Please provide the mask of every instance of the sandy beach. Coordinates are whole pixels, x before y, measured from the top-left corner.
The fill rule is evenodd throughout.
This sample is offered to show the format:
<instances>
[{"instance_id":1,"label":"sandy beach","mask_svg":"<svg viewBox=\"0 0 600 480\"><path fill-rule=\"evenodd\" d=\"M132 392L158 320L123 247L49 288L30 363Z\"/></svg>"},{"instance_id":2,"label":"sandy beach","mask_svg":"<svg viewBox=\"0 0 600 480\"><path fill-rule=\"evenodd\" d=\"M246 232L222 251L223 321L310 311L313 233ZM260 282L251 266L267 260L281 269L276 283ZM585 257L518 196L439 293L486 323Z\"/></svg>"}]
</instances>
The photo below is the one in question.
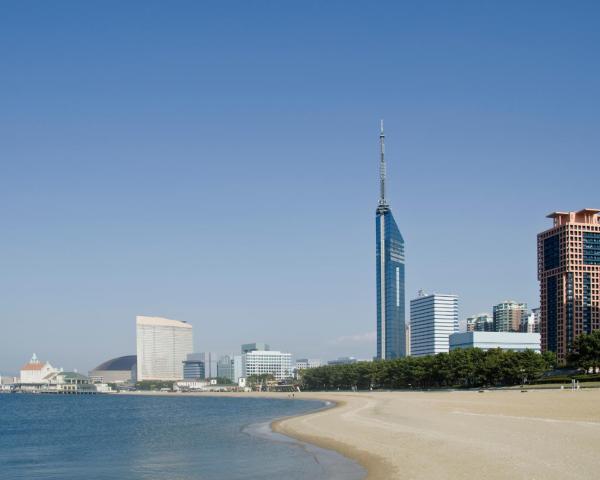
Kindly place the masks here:
<instances>
[{"instance_id":1,"label":"sandy beach","mask_svg":"<svg viewBox=\"0 0 600 480\"><path fill-rule=\"evenodd\" d=\"M575 391L539 390L523 393L519 391L451 392L296 393L296 398L331 400L338 403L337 407L315 413L274 422L273 430L339 452L366 466L369 480L398 479L461 479L466 478L499 479L589 479L600 476L600 389Z\"/></svg>"},{"instance_id":2,"label":"sandy beach","mask_svg":"<svg viewBox=\"0 0 600 480\"><path fill-rule=\"evenodd\" d=\"M300 416L275 421L272 425L274 431L320 447L336 451L364 466L369 480L410 479L591 479L600 477L600 389L583 389L578 391L554 390L533 390L523 393L518 390L416 392L304 392L295 394L295 399L317 400L334 402L337 406ZM287 393L253 393L185 393L186 396L212 396L289 398ZM158 393L158 395L183 395L178 393ZM156 396L156 392L136 392Z\"/></svg>"}]
</instances>

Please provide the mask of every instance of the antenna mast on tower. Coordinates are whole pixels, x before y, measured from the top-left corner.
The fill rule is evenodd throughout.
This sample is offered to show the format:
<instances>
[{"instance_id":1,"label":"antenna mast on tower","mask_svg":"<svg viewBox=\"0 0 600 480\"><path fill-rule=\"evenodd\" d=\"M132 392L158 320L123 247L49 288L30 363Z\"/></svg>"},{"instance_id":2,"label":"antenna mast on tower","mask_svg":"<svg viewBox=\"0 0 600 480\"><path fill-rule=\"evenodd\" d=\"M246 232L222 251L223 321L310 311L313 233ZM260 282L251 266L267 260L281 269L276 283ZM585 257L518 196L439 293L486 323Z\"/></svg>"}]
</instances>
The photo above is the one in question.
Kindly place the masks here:
<instances>
[{"instance_id":1,"label":"antenna mast on tower","mask_svg":"<svg viewBox=\"0 0 600 480\"><path fill-rule=\"evenodd\" d=\"M380 194L379 205L385 207L387 206L387 202L385 196L385 184L386 174L385 151L385 138L384 131L383 120L381 120L380 129Z\"/></svg>"}]
</instances>

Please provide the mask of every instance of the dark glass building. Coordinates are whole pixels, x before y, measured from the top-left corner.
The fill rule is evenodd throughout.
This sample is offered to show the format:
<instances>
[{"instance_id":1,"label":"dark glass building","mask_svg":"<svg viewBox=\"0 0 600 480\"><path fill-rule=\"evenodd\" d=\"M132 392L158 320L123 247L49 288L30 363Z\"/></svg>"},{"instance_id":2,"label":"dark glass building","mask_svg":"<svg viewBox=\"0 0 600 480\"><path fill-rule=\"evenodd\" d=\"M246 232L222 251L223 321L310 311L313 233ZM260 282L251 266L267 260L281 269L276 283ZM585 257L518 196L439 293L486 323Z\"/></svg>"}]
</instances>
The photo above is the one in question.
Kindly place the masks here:
<instances>
[{"instance_id":1,"label":"dark glass building","mask_svg":"<svg viewBox=\"0 0 600 480\"><path fill-rule=\"evenodd\" d=\"M378 207L376 211L376 269L377 291L377 359L392 359L406 356L405 301L405 262L404 241L385 197L385 180L386 174L384 137L382 121L380 139L381 150L380 169L380 198Z\"/></svg>"}]
</instances>

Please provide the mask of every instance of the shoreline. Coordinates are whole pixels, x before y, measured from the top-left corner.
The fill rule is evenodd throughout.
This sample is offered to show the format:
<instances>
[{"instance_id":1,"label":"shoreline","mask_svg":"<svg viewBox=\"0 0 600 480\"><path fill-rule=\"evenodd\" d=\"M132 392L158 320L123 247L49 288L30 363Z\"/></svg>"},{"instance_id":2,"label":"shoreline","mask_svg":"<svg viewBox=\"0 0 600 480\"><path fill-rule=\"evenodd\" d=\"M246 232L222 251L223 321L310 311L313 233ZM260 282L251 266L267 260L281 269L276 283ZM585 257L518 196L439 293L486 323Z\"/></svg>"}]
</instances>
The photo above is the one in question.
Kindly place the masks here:
<instances>
[{"instance_id":1,"label":"shoreline","mask_svg":"<svg viewBox=\"0 0 600 480\"><path fill-rule=\"evenodd\" d=\"M332 399L326 400L322 398L303 398L301 399L312 400L320 400L329 402L333 405L318 410L314 412L308 412L304 414L278 419L271 422L270 426L273 431L284 435L304 443L310 444L326 450L334 451L362 466L366 472L365 480L383 480L391 478L396 472L395 468L388 464L385 459L373 454L338 441L304 433L290 425L292 420L300 420L304 417L311 417L318 414L322 411L340 409L347 405L345 401Z\"/></svg>"},{"instance_id":2,"label":"shoreline","mask_svg":"<svg viewBox=\"0 0 600 480\"><path fill-rule=\"evenodd\" d=\"M594 478L598 469L597 452L600 447L600 389L564 390L535 389L523 392L516 390L404 392L300 392L295 395L295 400L331 401L332 407L272 421L272 430L302 442L339 453L361 465L367 471L366 480L381 480L393 478L428 479L435 478L460 479L478 475L490 480L543 478L553 480ZM287 394L274 392L230 393L207 392L178 394L186 396L223 396L243 398L272 398L287 399ZM165 397L169 393L157 393Z\"/></svg>"},{"instance_id":3,"label":"shoreline","mask_svg":"<svg viewBox=\"0 0 600 480\"><path fill-rule=\"evenodd\" d=\"M396 473L396 469L383 457L336 440L319 436L308 434L293 425L296 421L317 416L323 413L341 409L347 406L349 402L334 397L349 392L296 392L295 397L290 399L287 392L167 392L136 391L132 392L113 393L110 395L122 395L196 397L260 398L267 398L294 401L298 400L317 401L325 403L321 408L301 414L275 419L269 422L269 426L272 432L283 435L301 443L311 445L317 448L334 452L359 465L367 472L363 480L388 480Z\"/></svg>"}]
</instances>

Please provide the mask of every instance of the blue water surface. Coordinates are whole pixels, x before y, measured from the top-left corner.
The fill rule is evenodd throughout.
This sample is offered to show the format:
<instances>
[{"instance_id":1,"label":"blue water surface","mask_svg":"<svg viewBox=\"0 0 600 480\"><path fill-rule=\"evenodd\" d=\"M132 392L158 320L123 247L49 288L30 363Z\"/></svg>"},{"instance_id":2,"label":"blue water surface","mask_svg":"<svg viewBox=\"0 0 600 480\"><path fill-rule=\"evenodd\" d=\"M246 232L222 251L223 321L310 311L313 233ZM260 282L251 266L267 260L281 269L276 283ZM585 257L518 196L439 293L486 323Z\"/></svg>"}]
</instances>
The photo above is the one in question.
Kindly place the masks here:
<instances>
[{"instance_id":1,"label":"blue water surface","mask_svg":"<svg viewBox=\"0 0 600 480\"><path fill-rule=\"evenodd\" d=\"M267 422L275 418L302 413L321 407L321 402L298 400L214 397L98 395L92 396L72 396L5 394L0 396L0 479L58 479L65 480L78 479L210 480L267 479L316 480L338 478L362 478L362 469L343 457L293 442L278 441L266 435L251 435L247 426Z\"/></svg>"}]
</instances>

